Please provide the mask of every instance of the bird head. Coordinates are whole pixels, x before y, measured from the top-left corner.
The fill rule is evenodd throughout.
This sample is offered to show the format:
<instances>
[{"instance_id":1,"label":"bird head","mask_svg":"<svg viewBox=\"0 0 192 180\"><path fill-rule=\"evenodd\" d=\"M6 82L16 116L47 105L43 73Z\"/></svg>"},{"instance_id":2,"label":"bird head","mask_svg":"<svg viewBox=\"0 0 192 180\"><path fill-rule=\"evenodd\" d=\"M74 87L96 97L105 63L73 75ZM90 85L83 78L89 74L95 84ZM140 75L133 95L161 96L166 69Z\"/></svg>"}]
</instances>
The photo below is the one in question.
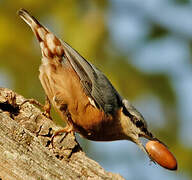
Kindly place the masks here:
<instances>
[{"instance_id":1,"label":"bird head","mask_svg":"<svg viewBox=\"0 0 192 180\"><path fill-rule=\"evenodd\" d=\"M124 99L122 101L123 105L120 118L122 129L123 127L123 131L127 138L127 140L129 140L137 144L144 152L148 154L145 148L141 142L139 138L142 137L152 140L153 139L157 139L153 137L152 133L149 132L147 128L147 124L144 118L128 100Z\"/></svg>"}]
</instances>

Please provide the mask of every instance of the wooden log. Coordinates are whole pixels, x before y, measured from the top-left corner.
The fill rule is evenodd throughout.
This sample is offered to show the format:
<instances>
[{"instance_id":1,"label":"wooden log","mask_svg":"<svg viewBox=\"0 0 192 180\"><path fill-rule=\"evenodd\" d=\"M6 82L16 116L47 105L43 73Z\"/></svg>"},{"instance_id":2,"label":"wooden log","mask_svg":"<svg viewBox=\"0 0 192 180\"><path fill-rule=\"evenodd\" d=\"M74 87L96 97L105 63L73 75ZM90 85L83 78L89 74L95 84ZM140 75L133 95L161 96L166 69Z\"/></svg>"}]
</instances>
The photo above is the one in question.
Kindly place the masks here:
<instances>
[{"instance_id":1,"label":"wooden log","mask_svg":"<svg viewBox=\"0 0 192 180\"><path fill-rule=\"evenodd\" d=\"M97 162L87 157L73 135L69 134L64 138L64 136L57 136L54 140L54 147L50 144L51 137L57 129L61 129L61 127L55 125L53 121L45 117L39 109L33 105L27 102L20 106L26 99L25 98L6 88L0 88L0 179L5 180L52 180L85 179L113 179L122 180L123 178L119 175L105 171Z\"/></svg>"}]
</instances>

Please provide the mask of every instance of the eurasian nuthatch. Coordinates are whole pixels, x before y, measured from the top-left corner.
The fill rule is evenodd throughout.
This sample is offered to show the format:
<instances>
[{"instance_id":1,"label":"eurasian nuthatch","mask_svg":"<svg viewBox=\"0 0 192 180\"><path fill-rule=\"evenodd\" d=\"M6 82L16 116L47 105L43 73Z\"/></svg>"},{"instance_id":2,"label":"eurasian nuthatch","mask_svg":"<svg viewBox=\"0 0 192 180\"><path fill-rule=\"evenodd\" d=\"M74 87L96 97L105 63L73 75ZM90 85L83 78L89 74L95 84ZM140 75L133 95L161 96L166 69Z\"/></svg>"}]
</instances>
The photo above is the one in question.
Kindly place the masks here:
<instances>
[{"instance_id":1,"label":"eurasian nuthatch","mask_svg":"<svg viewBox=\"0 0 192 180\"><path fill-rule=\"evenodd\" d=\"M42 63L39 69L40 73L39 77L42 85L49 100L61 117L67 124L65 128L55 133L60 133L77 132L87 139L97 141L129 140L135 143L154 160L158 161L152 157L142 144L138 137L144 137L150 140L154 140L158 143L161 143L147 130L147 125L142 115L132 106L128 100L122 98L104 74L93 65L86 60L76 51L66 43L57 38L56 36L43 26L25 10L21 9L19 12L20 17L31 27L40 44L42 55ZM47 108L47 112L49 112L49 108Z\"/></svg>"}]
</instances>

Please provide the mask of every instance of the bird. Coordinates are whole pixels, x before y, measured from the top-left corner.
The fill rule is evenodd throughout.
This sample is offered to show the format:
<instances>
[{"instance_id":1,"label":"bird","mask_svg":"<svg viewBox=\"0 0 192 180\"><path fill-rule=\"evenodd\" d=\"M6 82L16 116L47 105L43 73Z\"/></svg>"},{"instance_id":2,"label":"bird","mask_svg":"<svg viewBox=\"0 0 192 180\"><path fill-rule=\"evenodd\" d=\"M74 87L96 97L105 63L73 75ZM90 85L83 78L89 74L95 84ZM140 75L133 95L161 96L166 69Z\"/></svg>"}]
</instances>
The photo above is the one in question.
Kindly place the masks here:
<instances>
[{"instance_id":1,"label":"bird","mask_svg":"<svg viewBox=\"0 0 192 180\"><path fill-rule=\"evenodd\" d=\"M30 15L28 11L24 9L20 9L18 12L19 16L28 24L34 33L40 45L42 55L41 62L39 69L39 78L46 95L47 99L45 106L45 111L50 114L51 103L62 119L62 120L66 122L66 126L62 129L56 132L54 136L55 136L61 133L78 133L86 139L94 141L105 141L128 140L133 142L154 161L157 161L150 154L142 143L139 137L143 137L149 140L155 141L162 144L148 129L147 124L142 115L129 101L120 95L106 76L96 67L84 58L68 44L58 38L48 29L39 23L37 19Z\"/></svg>"}]
</instances>

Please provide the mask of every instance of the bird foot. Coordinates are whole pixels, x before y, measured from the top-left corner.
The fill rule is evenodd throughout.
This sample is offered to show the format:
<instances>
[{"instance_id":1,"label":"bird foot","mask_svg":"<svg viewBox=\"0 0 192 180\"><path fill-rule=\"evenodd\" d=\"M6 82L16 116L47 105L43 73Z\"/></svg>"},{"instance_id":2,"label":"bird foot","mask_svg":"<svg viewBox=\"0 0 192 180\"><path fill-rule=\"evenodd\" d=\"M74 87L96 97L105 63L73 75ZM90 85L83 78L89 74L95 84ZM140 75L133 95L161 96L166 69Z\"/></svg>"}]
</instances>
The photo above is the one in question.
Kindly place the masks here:
<instances>
[{"instance_id":1,"label":"bird foot","mask_svg":"<svg viewBox=\"0 0 192 180\"><path fill-rule=\"evenodd\" d=\"M54 138L59 135L65 133L64 137L61 139L64 139L67 135L68 133L72 133L70 134L74 135L74 132L72 126L68 125L63 129L59 130L55 132L51 139L51 144L54 149Z\"/></svg>"}]
</instances>

